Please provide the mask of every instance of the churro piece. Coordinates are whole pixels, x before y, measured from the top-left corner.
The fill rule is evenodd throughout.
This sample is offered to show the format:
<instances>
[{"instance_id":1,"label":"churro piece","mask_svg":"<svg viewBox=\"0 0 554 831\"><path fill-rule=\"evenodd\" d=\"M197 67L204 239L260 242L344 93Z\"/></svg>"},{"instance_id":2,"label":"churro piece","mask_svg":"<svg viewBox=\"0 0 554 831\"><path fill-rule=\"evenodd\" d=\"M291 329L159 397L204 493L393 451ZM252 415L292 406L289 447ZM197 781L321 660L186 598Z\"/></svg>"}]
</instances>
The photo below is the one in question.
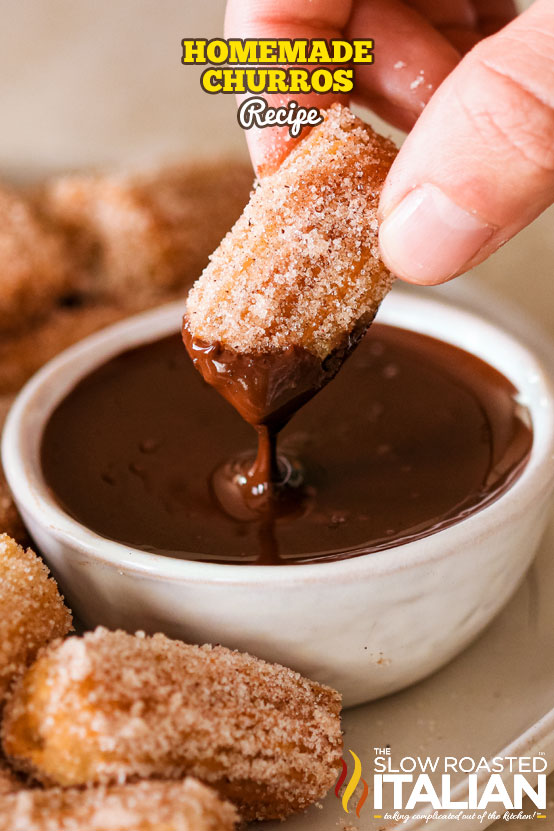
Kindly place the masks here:
<instances>
[{"instance_id":1,"label":"churro piece","mask_svg":"<svg viewBox=\"0 0 554 831\"><path fill-rule=\"evenodd\" d=\"M397 151L392 143L376 133L341 105L333 105L322 122L291 153L276 172L262 179L237 223L210 258L210 262L188 295L186 310L188 332L193 338L206 344L218 344L242 354L259 355L294 348L306 350L323 362L335 350L343 350L354 332L357 339L370 324L393 279L379 258L377 209L381 188Z\"/></svg>"},{"instance_id":2,"label":"churro piece","mask_svg":"<svg viewBox=\"0 0 554 831\"><path fill-rule=\"evenodd\" d=\"M174 165L155 172L130 175L73 175L54 180L46 186L44 197L45 210L67 231L75 256L81 263L81 287L86 292L125 299L132 293L159 296L168 291L190 286L207 263L209 254L238 217L247 200L252 186L253 174L249 165L228 161Z\"/></svg>"},{"instance_id":3,"label":"churro piece","mask_svg":"<svg viewBox=\"0 0 554 831\"><path fill-rule=\"evenodd\" d=\"M13 681L35 657L42 646L70 631L72 624L71 612L65 606L56 584L42 560L29 549L25 550L5 534L1 534L0 542L0 709L4 703L8 691Z\"/></svg>"},{"instance_id":4,"label":"churro piece","mask_svg":"<svg viewBox=\"0 0 554 831\"><path fill-rule=\"evenodd\" d=\"M19 683L6 710L3 728L4 750L14 765L43 783L68 786L94 782L105 783L132 778L174 778L187 774L199 778L236 804L243 819L284 818L292 812L302 810L324 795L333 783L341 755L340 696L335 691L308 680L293 671L223 647L193 646L158 635L148 637L98 629L94 632L47 647Z\"/></svg>"},{"instance_id":5,"label":"churro piece","mask_svg":"<svg viewBox=\"0 0 554 831\"><path fill-rule=\"evenodd\" d=\"M238 818L232 805L220 800L215 792L193 779L189 778L181 781L169 782L143 782L82 790L72 789L24 790L0 799L0 831L169 831L233 831Z\"/></svg>"},{"instance_id":6,"label":"churro piece","mask_svg":"<svg viewBox=\"0 0 554 831\"><path fill-rule=\"evenodd\" d=\"M55 232L23 196L0 186L0 333L18 330L25 322L46 314L56 301L68 289L70 278L70 263L62 236Z\"/></svg>"}]
</instances>

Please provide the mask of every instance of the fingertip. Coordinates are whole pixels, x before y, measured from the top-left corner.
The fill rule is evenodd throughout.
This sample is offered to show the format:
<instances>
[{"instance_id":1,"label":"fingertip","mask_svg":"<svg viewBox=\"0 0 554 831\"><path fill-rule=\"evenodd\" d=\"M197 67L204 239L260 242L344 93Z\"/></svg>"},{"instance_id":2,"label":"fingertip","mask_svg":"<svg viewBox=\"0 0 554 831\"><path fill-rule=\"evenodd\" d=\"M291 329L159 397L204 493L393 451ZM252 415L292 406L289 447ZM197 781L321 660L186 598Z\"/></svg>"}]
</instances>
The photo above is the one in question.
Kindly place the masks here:
<instances>
[{"instance_id":1,"label":"fingertip","mask_svg":"<svg viewBox=\"0 0 554 831\"><path fill-rule=\"evenodd\" d=\"M299 139L293 139L290 135L287 128L277 127L259 128L253 127L246 131L246 140L253 165L257 176L261 178L275 172L290 152Z\"/></svg>"},{"instance_id":2,"label":"fingertip","mask_svg":"<svg viewBox=\"0 0 554 831\"><path fill-rule=\"evenodd\" d=\"M298 124L303 125L299 136L291 136L292 123L287 122L284 126L262 126L266 114L262 113L260 122L254 122L253 126L245 130L247 142L253 165L258 176L262 177L275 171L298 143L310 132L311 127L301 120ZM346 95L334 93L322 94L312 93L291 96L262 94L268 105L273 108L287 108L293 99L298 106L298 113L303 108L310 110L315 108L322 112L337 102L347 105L348 101ZM248 95L236 96L240 106L248 99ZM294 112L291 117L294 121Z\"/></svg>"}]
</instances>

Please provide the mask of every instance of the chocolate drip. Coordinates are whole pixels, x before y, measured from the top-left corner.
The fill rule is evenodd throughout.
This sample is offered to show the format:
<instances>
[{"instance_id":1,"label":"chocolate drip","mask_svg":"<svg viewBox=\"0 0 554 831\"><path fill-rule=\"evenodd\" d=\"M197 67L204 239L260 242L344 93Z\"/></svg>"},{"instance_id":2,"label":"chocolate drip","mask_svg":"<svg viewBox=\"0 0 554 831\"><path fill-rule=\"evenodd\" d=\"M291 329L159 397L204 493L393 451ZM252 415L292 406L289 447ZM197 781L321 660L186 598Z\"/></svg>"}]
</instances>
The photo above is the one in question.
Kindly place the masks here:
<instances>
[{"instance_id":1,"label":"chocolate drip","mask_svg":"<svg viewBox=\"0 0 554 831\"><path fill-rule=\"evenodd\" d=\"M344 342L323 360L307 350L297 346L260 354L244 354L218 343L206 343L192 335L185 315L182 332L183 340L193 364L207 382L235 408L245 421L256 429L258 436L258 449L256 459L244 474L246 481L238 490L249 504L244 506L247 514L255 501L258 513L281 515L284 510L296 511L292 494L285 495L291 484L283 472L287 465L279 462L277 452L277 438L279 433L298 410L332 380L358 343L370 324L370 320L361 320L355 330L344 338ZM223 504L233 504L234 515L244 515L236 500L226 499ZM227 488L236 488L239 476L231 476ZM294 494L299 498L299 489Z\"/></svg>"}]
</instances>

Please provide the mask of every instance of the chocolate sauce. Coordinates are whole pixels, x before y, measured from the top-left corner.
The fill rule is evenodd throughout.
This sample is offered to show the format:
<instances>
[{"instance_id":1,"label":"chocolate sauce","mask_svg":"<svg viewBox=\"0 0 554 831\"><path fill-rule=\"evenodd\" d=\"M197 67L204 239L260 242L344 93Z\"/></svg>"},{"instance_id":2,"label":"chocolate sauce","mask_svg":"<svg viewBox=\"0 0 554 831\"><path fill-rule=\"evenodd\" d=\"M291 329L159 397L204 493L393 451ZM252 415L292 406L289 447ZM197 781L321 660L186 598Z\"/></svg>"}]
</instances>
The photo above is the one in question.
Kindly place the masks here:
<instances>
[{"instance_id":1,"label":"chocolate sauce","mask_svg":"<svg viewBox=\"0 0 554 831\"><path fill-rule=\"evenodd\" d=\"M276 465L271 478L287 485L276 494L255 493L254 482L246 480L246 498L239 486L256 466L255 433L237 412L196 373L177 335L123 353L90 374L60 403L47 424L42 443L43 473L58 502L79 521L103 536L149 551L188 559L241 564L290 564L340 559L391 547L424 536L463 519L498 498L525 467L533 440L526 410L516 402L516 391L507 379L479 359L448 344L412 332L377 324L369 331L337 377L282 428L277 459L262 441L257 466ZM265 499L272 499L272 516L262 509ZM280 392L269 387L261 395L273 394Z\"/></svg>"},{"instance_id":2,"label":"chocolate sauce","mask_svg":"<svg viewBox=\"0 0 554 831\"><path fill-rule=\"evenodd\" d=\"M372 321L362 320L354 331L345 337L344 343L328 355L323 361L307 350L296 345L264 354L243 354L217 343L206 343L192 336L185 316L182 329L183 341L193 364L205 380L235 408L242 418L254 427L258 436L258 450L254 461L223 466L217 475L214 491L222 505L238 519L254 518L263 513L266 520L271 521L288 513L297 513L300 491L287 474L287 467L280 463L277 454L277 436L293 415L331 380L354 349Z\"/></svg>"},{"instance_id":3,"label":"chocolate sauce","mask_svg":"<svg viewBox=\"0 0 554 831\"><path fill-rule=\"evenodd\" d=\"M239 412L243 419L256 428L264 426L274 435L279 432L296 412L325 385L334 377L367 329L371 321L366 321L347 336L343 344L322 361L308 350L294 346L259 355L254 355L239 353L218 343L206 343L192 336L185 316L183 323L183 340L193 364L207 383L214 387Z\"/></svg>"}]
</instances>

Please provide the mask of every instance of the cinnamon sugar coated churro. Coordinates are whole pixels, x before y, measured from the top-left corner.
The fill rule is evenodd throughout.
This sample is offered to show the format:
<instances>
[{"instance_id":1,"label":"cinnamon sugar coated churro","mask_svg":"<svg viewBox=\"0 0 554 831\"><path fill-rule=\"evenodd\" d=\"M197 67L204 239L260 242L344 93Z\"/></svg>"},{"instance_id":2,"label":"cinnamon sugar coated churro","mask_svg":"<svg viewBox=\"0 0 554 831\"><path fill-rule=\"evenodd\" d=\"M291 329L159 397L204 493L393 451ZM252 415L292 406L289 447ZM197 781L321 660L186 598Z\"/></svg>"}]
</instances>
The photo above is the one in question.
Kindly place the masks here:
<instances>
[{"instance_id":1,"label":"cinnamon sugar coated churro","mask_svg":"<svg viewBox=\"0 0 554 831\"><path fill-rule=\"evenodd\" d=\"M71 614L65 605L55 582L44 563L29 549L25 550L5 534L1 534L0 542L0 709L3 704L12 682L35 657L41 647L70 631L72 624Z\"/></svg>"},{"instance_id":2,"label":"cinnamon sugar coated churro","mask_svg":"<svg viewBox=\"0 0 554 831\"><path fill-rule=\"evenodd\" d=\"M340 696L336 691L308 680L293 671L220 646L192 646L157 635L149 637L99 629L80 638L74 637L46 648L18 685L7 707L3 728L4 751L15 765L43 783L68 786L94 782L107 783L133 777L175 778L190 773L236 804L243 820L282 818L321 799L334 782L341 755Z\"/></svg>"},{"instance_id":3,"label":"cinnamon sugar coated churro","mask_svg":"<svg viewBox=\"0 0 554 831\"><path fill-rule=\"evenodd\" d=\"M169 782L144 782L81 790L43 789L25 790L0 799L0 831L169 831L233 831L238 818L235 809L228 803L221 801L213 791L196 780L189 778L181 781Z\"/></svg>"},{"instance_id":4,"label":"cinnamon sugar coated churro","mask_svg":"<svg viewBox=\"0 0 554 831\"><path fill-rule=\"evenodd\" d=\"M72 250L81 266L81 289L87 292L127 299L130 293L156 298L166 292L191 284L207 263L209 254L238 217L252 188L253 175L250 166L225 162L200 163L176 164L150 173L110 175L72 175L53 180L44 188L43 207L68 234Z\"/></svg>"},{"instance_id":5,"label":"cinnamon sugar coated churro","mask_svg":"<svg viewBox=\"0 0 554 831\"><path fill-rule=\"evenodd\" d=\"M309 133L275 173L262 179L239 220L211 257L211 261L188 295L186 312L188 329L193 337L205 343L219 343L238 352L256 355L299 346L323 360L332 351L341 348L351 332L368 327L393 280L379 257L377 209L381 187L396 153L393 143L375 133L346 108L335 104L326 114L324 122Z\"/></svg>"},{"instance_id":6,"label":"cinnamon sugar coated churro","mask_svg":"<svg viewBox=\"0 0 554 831\"><path fill-rule=\"evenodd\" d=\"M63 294L69 284L70 276L70 262L62 237L42 219L31 203L22 195L0 186L0 334L17 330L27 321L43 315L53 306L57 298Z\"/></svg>"}]
</instances>

